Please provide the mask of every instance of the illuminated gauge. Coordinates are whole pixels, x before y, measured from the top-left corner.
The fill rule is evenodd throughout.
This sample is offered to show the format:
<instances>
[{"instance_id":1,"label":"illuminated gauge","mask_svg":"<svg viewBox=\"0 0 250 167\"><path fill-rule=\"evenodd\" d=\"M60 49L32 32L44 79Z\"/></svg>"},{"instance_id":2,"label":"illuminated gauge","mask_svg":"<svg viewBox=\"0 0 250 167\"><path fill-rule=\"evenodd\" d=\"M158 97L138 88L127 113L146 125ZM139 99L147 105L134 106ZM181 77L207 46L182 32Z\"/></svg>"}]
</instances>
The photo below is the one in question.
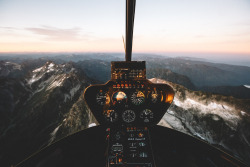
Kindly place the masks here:
<instances>
[{"instance_id":1,"label":"illuminated gauge","mask_svg":"<svg viewBox=\"0 0 250 167\"><path fill-rule=\"evenodd\" d=\"M104 110L104 115L107 121L110 122L115 122L117 120L118 116L117 112L116 112L113 110L106 110L105 112Z\"/></svg>"},{"instance_id":2,"label":"illuminated gauge","mask_svg":"<svg viewBox=\"0 0 250 167\"><path fill-rule=\"evenodd\" d=\"M101 90L96 96L96 100L97 104L102 105L108 104L110 102L110 98L109 95Z\"/></svg>"},{"instance_id":3,"label":"illuminated gauge","mask_svg":"<svg viewBox=\"0 0 250 167\"><path fill-rule=\"evenodd\" d=\"M122 115L123 122L124 120L125 122L130 123L134 121L136 116L134 111L132 110L125 110Z\"/></svg>"},{"instance_id":4,"label":"illuminated gauge","mask_svg":"<svg viewBox=\"0 0 250 167\"><path fill-rule=\"evenodd\" d=\"M131 102L135 105L140 105L144 103L145 99L145 94L144 96L143 92L139 91L134 92L131 96Z\"/></svg>"},{"instance_id":5,"label":"illuminated gauge","mask_svg":"<svg viewBox=\"0 0 250 167\"><path fill-rule=\"evenodd\" d=\"M143 110L140 114L140 118L146 123L151 122L153 118L154 118L153 113L151 110L147 109Z\"/></svg>"},{"instance_id":6,"label":"illuminated gauge","mask_svg":"<svg viewBox=\"0 0 250 167\"><path fill-rule=\"evenodd\" d=\"M156 89L155 87L154 90L151 92L150 97L152 103L156 103L162 101L162 94L160 93L159 95L159 93Z\"/></svg>"},{"instance_id":7,"label":"illuminated gauge","mask_svg":"<svg viewBox=\"0 0 250 167\"><path fill-rule=\"evenodd\" d=\"M115 92L112 97L113 105L120 104L125 104L127 101L127 96L124 92L120 91L116 92Z\"/></svg>"}]
</instances>

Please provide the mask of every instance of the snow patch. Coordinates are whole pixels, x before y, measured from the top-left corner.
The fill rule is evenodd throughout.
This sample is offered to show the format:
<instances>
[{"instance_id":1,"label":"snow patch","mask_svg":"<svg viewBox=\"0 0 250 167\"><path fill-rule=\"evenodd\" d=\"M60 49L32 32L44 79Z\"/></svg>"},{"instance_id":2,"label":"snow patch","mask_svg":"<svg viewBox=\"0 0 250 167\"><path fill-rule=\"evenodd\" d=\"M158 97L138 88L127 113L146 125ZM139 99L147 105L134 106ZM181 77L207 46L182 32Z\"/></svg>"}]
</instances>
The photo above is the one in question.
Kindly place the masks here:
<instances>
[{"instance_id":1,"label":"snow patch","mask_svg":"<svg viewBox=\"0 0 250 167\"><path fill-rule=\"evenodd\" d=\"M242 111L240 112L242 116L249 116L249 114L245 113L247 112Z\"/></svg>"},{"instance_id":2,"label":"snow patch","mask_svg":"<svg viewBox=\"0 0 250 167\"><path fill-rule=\"evenodd\" d=\"M58 80L60 81L55 81L50 84L46 90L49 90L53 88L58 87L62 85L63 80Z\"/></svg>"},{"instance_id":3,"label":"snow patch","mask_svg":"<svg viewBox=\"0 0 250 167\"><path fill-rule=\"evenodd\" d=\"M70 92L71 97L73 97L78 90L80 89L81 85L79 83L78 85L71 89Z\"/></svg>"},{"instance_id":4,"label":"snow patch","mask_svg":"<svg viewBox=\"0 0 250 167\"><path fill-rule=\"evenodd\" d=\"M56 138L56 134L59 129L62 125L60 125L54 129L53 132L50 133L51 139L50 137L49 143L52 143L55 139Z\"/></svg>"},{"instance_id":5,"label":"snow patch","mask_svg":"<svg viewBox=\"0 0 250 167\"><path fill-rule=\"evenodd\" d=\"M193 134L201 139L205 140L205 141L207 140L198 133L196 132Z\"/></svg>"},{"instance_id":6,"label":"snow patch","mask_svg":"<svg viewBox=\"0 0 250 167\"><path fill-rule=\"evenodd\" d=\"M67 102L68 99L70 99L70 96L67 94L65 94L64 97L64 103Z\"/></svg>"},{"instance_id":7,"label":"snow patch","mask_svg":"<svg viewBox=\"0 0 250 167\"><path fill-rule=\"evenodd\" d=\"M88 125L89 128L92 127L96 126L96 123L92 123Z\"/></svg>"},{"instance_id":8,"label":"snow patch","mask_svg":"<svg viewBox=\"0 0 250 167\"><path fill-rule=\"evenodd\" d=\"M219 121L221 119L216 115L212 115L212 119L215 121Z\"/></svg>"},{"instance_id":9,"label":"snow patch","mask_svg":"<svg viewBox=\"0 0 250 167\"><path fill-rule=\"evenodd\" d=\"M81 85L79 84L77 85L70 90L69 94L65 94L64 97L64 102L68 102L66 101L70 99L71 101L77 91L80 89Z\"/></svg>"},{"instance_id":10,"label":"snow patch","mask_svg":"<svg viewBox=\"0 0 250 167\"><path fill-rule=\"evenodd\" d=\"M190 98L188 98L182 102L176 97L175 96L174 103L174 104L186 110L189 110L196 109L200 111L199 114L212 114L217 115L222 118L226 121L230 122L232 125L237 126L237 123L240 118L234 111L232 108L226 105L219 104L214 102L210 102L209 104L204 104L200 102L198 102Z\"/></svg>"},{"instance_id":11,"label":"snow patch","mask_svg":"<svg viewBox=\"0 0 250 167\"><path fill-rule=\"evenodd\" d=\"M181 121L182 120L180 120L174 116L167 113L166 113L163 118L164 120L169 125L173 128L177 130L182 132L187 133L187 131L185 127L183 125Z\"/></svg>"},{"instance_id":12,"label":"snow patch","mask_svg":"<svg viewBox=\"0 0 250 167\"><path fill-rule=\"evenodd\" d=\"M174 129L170 126L172 125L170 125L163 119L161 119L159 123L157 125L165 127L172 129Z\"/></svg>"},{"instance_id":13,"label":"snow patch","mask_svg":"<svg viewBox=\"0 0 250 167\"><path fill-rule=\"evenodd\" d=\"M62 75L60 75L56 77L52 76L48 79L48 82L51 82L46 90L48 90L53 89L53 88L62 86L63 81L66 79L66 75L64 74Z\"/></svg>"},{"instance_id":14,"label":"snow patch","mask_svg":"<svg viewBox=\"0 0 250 167\"><path fill-rule=\"evenodd\" d=\"M52 63L51 62L48 66L48 69L50 69L56 65Z\"/></svg>"},{"instance_id":15,"label":"snow patch","mask_svg":"<svg viewBox=\"0 0 250 167\"><path fill-rule=\"evenodd\" d=\"M171 115L175 115L174 111L170 110L167 110L167 113Z\"/></svg>"},{"instance_id":16,"label":"snow patch","mask_svg":"<svg viewBox=\"0 0 250 167\"><path fill-rule=\"evenodd\" d=\"M42 78L42 75L41 75L37 77L35 73L30 80L28 82L29 86L30 85Z\"/></svg>"},{"instance_id":17,"label":"snow patch","mask_svg":"<svg viewBox=\"0 0 250 167\"><path fill-rule=\"evenodd\" d=\"M36 72L40 72L43 68L44 67L39 67L41 68L38 68L32 71L33 72L38 73Z\"/></svg>"},{"instance_id":18,"label":"snow patch","mask_svg":"<svg viewBox=\"0 0 250 167\"><path fill-rule=\"evenodd\" d=\"M245 87L250 89L250 85L244 85Z\"/></svg>"},{"instance_id":19,"label":"snow patch","mask_svg":"<svg viewBox=\"0 0 250 167\"><path fill-rule=\"evenodd\" d=\"M181 107L181 105L180 101L176 98L173 99L175 100L173 100L175 105Z\"/></svg>"}]
</instances>

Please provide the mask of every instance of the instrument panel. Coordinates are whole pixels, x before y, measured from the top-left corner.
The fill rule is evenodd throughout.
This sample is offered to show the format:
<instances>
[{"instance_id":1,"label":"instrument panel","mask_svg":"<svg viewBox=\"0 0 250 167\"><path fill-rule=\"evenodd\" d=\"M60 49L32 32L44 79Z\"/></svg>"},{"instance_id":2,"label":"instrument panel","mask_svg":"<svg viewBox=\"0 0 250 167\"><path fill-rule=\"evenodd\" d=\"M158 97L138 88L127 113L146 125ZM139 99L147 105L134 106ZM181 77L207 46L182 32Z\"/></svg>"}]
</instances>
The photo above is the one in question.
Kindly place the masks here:
<instances>
[{"instance_id":1,"label":"instrument panel","mask_svg":"<svg viewBox=\"0 0 250 167\"><path fill-rule=\"evenodd\" d=\"M94 115L99 123L101 124L118 125L116 124L135 125L144 125L148 126L157 124L165 113L171 104L173 100L174 96L174 91L169 85L165 84L152 84L149 80L145 79L119 80L109 80L106 84L96 85L89 86L85 91L85 100Z\"/></svg>"}]
</instances>

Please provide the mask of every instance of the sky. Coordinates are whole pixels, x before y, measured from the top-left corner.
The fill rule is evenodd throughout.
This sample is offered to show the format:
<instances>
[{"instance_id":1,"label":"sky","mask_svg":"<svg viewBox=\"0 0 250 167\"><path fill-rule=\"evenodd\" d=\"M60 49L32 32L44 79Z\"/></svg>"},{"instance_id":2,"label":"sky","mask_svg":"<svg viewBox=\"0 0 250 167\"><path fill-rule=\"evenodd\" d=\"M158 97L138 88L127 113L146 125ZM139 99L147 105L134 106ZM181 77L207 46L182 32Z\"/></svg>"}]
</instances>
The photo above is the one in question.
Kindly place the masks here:
<instances>
[{"instance_id":1,"label":"sky","mask_svg":"<svg viewBox=\"0 0 250 167\"><path fill-rule=\"evenodd\" d=\"M19 0L0 0L0 52L124 52L124 48L122 38L125 34L125 0ZM160 0L137 0L136 5L133 47L133 52L160 53L210 53L236 55L240 54L250 59L250 0Z\"/></svg>"}]
</instances>

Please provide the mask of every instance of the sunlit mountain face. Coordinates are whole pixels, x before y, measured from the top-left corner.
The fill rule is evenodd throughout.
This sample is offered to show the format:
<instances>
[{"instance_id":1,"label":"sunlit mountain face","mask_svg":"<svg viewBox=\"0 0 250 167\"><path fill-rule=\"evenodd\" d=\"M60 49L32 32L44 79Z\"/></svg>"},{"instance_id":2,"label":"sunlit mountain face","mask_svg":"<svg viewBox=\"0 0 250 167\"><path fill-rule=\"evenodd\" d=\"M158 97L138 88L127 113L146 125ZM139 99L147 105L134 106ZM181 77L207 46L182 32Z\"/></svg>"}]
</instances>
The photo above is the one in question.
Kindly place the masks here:
<instances>
[{"instance_id":1,"label":"sunlit mountain face","mask_svg":"<svg viewBox=\"0 0 250 167\"><path fill-rule=\"evenodd\" d=\"M170 85L174 88L175 92L174 102L162 119L159 125L166 126L199 138L206 141L211 144L230 152L230 153L239 158L244 159L249 161L250 155L249 145L250 141L250 125L249 127L250 119L250 100L241 100L231 97L214 94L207 93L200 91L193 91L186 88L180 85L160 79L154 78L150 80L154 83L165 83Z\"/></svg>"},{"instance_id":2,"label":"sunlit mountain face","mask_svg":"<svg viewBox=\"0 0 250 167\"><path fill-rule=\"evenodd\" d=\"M89 127L98 124L90 112L85 103L82 96L85 88L91 84L104 83L110 79L110 60L123 60L120 55L111 55L112 59L109 56L92 54L86 57L79 55L41 57L37 58L13 58L5 59L0 61L0 152L0 166L8 166L19 162L34 152L56 141L61 138ZM175 58L158 57L148 55L145 58L147 62L147 76L152 82L169 84L175 89L175 95L173 103L160 122L159 125L165 126L199 138L224 150L250 164L250 128L250 98L248 93L250 82L249 74L250 68L242 66L221 65L200 61ZM140 60L144 57L137 56L135 60ZM234 78L239 79L234 82Z\"/></svg>"}]
</instances>

